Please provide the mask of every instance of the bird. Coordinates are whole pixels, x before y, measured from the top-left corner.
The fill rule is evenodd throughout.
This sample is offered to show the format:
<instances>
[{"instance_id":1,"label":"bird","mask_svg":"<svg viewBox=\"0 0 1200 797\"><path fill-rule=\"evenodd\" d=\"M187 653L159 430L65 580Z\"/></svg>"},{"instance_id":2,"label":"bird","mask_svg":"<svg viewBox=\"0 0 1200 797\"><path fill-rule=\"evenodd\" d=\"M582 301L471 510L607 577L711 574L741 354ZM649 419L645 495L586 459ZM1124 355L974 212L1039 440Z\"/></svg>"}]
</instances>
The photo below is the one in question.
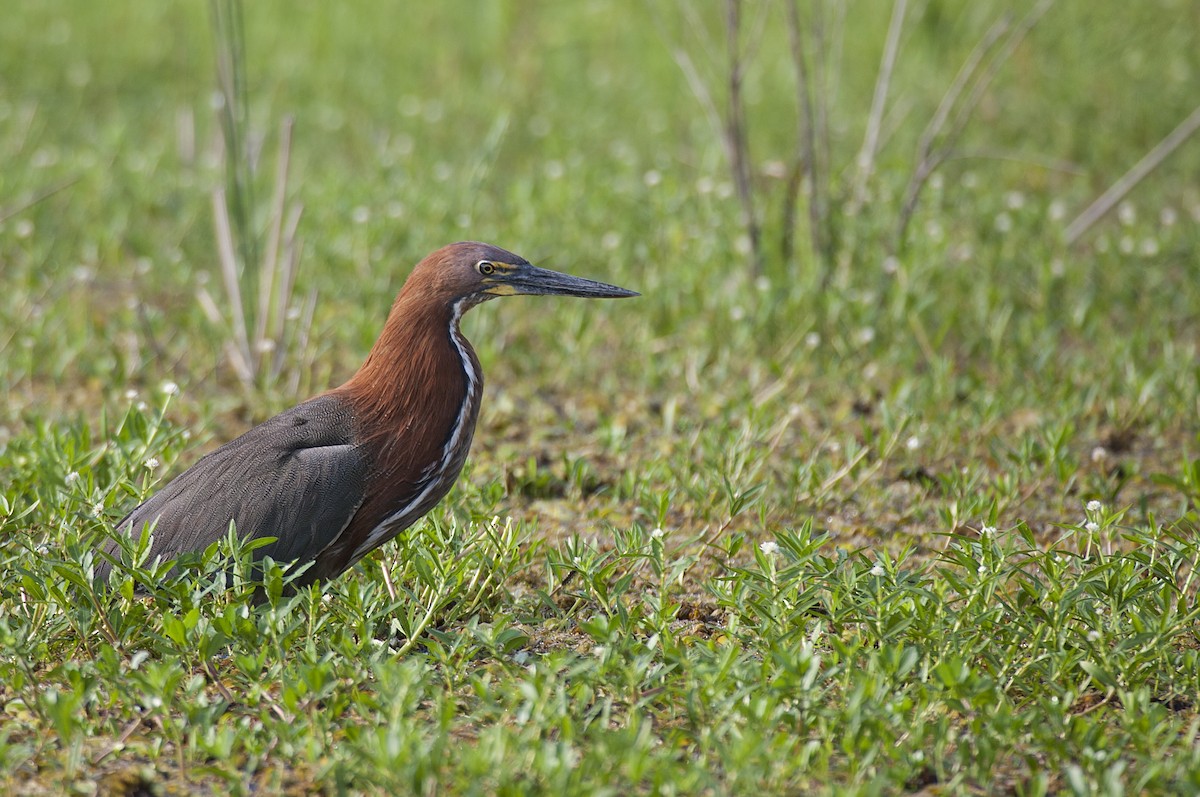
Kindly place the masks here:
<instances>
[{"instance_id":1,"label":"bird","mask_svg":"<svg viewBox=\"0 0 1200 797\"><path fill-rule=\"evenodd\" d=\"M256 561L267 556L294 569L307 565L294 579L295 587L332 580L424 516L450 491L467 459L480 409L484 380L479 359L459 327L466 311L496 297L520 295L560 295L590 298L638 297L635 291L534 266L524 258L490 244L470 241L450 244L426 256L413 269L395 299L382 330L362 365L346 382L269 419L199 459L119 521L116 532L136 539L148 526L151 536L149 559L170 559L203 550L226 535L232 522L242 540L275 538L254 552ZM109 536L95 565L94 579L107 584L120 549L118 540Z\"/></svg>"}]
</instances>

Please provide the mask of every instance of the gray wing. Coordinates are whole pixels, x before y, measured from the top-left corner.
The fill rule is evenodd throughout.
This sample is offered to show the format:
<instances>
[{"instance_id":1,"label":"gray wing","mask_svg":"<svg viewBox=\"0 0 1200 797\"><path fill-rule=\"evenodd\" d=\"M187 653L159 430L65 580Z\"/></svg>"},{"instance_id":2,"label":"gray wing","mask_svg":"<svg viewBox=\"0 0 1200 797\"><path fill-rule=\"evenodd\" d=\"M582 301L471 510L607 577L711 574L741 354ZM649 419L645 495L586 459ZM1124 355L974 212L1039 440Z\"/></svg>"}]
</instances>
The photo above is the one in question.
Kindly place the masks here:
<instances>
[{"instance_id":1,"label":"gray wing","mask_svg":"<svg viewBox=\"0 0 1200 797\"><path fill-rule=\"evenodd\" d=\"M353 442L353 419L346 404L335 396L320 396L272 418L199 460L124 518L118 526L123 533L139 535L146 524L155 523L150 557L172 558L182 553L201 550L224 537L232 520L243 540L274 536L277 540L255 552L256 557L268 555L281 562L310 560L343 532L364 499L368 466L364 456ZM97 578L107 579L109 567L107 561L97 566Z\"/></svg>"}]
</instances>

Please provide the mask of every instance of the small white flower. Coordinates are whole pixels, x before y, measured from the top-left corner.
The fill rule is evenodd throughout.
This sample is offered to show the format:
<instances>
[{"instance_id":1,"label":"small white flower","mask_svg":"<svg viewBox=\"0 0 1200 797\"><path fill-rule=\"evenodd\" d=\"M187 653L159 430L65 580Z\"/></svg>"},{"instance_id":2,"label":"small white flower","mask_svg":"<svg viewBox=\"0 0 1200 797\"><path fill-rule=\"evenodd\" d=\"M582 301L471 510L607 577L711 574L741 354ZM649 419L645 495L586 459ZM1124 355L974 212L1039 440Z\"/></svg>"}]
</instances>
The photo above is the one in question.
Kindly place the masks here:
<instances>
[{"instance_id":1,"label":"small white flower","mask_svg":"<svg viewBox=\"0 0 1200 797\"><path fill-rule=\"evenodd\" d=\"M136 390L132 389L127 389L124 394L124 400L131 401L137 398L138 394Z\"/></svg>"},{"instance_id":2,"label":"small white flower","mask_svg":"<svg viewBox=\"0 0 1200 797\"><path fill-rule=\"evenodd\" d=\"M615 231L608 231L601 237L601 245L605 250L612 251L621 245L621 235Z\"/></svg>"},{"instance_id":3,"label":"small white flower","mask_svg":"<svg viewBox=\"0 0 1200 797\"><path fill-rule=\"evenodd\" d=\"M777 543L773 541L767 541L760 543L759 547L763 554L770 556L778 554L780 549Z\"/></svg>"},{"instance_id":4,"label":"small white flower","mask_svg":"<svg viewBox=\"0 0 1200 797\"><path fill-rule=\"evenodd\" d=\"M76 471L70 471L65 475L64 479L66 484L69 485L75 483L79 478L79 473Z\"/></svg>"},{"instance_id":5,"label":"small white flower","mask_svg":"<svg viewBox=\"0 0 1200 797\"><path fill-rule=\"evenodd\" d=\"M988 525L984 525L980 530L981 537L989 538L993 537L996 533L997 529L993 526Z\"/></svg>"},{"instance_id":6,"label":"small white flower","mask_svg":"<svg viewBox=\"0 0 1200 797\"><path fill-rule=\"evenodd\" d=\"M92 515L96 517L100 517L104 512L104 505L101 503L96 503L91 507L91 511Z\"/></svg>"},{"instance_id":7,"label":"small white flower","mask_svg":"<svg viewBox=\"0 0 1200 797\"><path fill-rule=\"evenodd\" d=\"M174 381L166 381L161 384L160 389L163 394L170 396L176 396L179 392L179 387Z\"/></svg>"},{"instance_id":8,"label":"small white flower","mask_svg":"<svg viewBox=\"0 0 1200 797\"><path fill-rule=\"evenodd\" d=\"M565 168L562 162L557 160L551 160L546 163L544 170L548 179L555 180L561 179L565 173Z\"/></svg>"},{"instance_id":9,"label":"small white flower","mask_svg":"<svg viewBox=\"0 0 1200 797\"><path fill-rule=\"evenodd\" d=\"M47 168L56 164L59 160L59 155L53 148L40 148L34 152L29 161L30 165L39 169Z\"/></svg>"},{"instance_id":10,"label":"small white flower","mask_svg":"<svg viewBox=\"0 0 1200 797\"><path fill-rule=\"evenodd\" d=\"M885 574L885 570L881 564L875 564L869 571L870 575L877 577L883 576Z\"/></svg>"},{"instance_id":11,"label":"small white flower","mask_svg":"<svg viewBox=\"0 0 1200 797\"><path fill-rule=\"evenodd\" d=\"M876 333L872 327L865 327L860 329L856 335L857 342L862 345L870 344L875 339Z\"/></svg>"},{"instance_id":12,"label":"small white flower","mask_svg":"<svg viewBox=\"0 0 1200 797\"><path fill-rule=\"evenodd\" d=\"M1001 212L995 217L994 224L996 230L1003 234L1009 233L1013 228L1013 218L1006 212Z\"/></svg>"},{"instance_id":13,"label":"small white flower","mask_svg":"<svg viewBox=\"0 0 1200 797\"><path fill-rule=\"evenodd\" d=\"M140 412L146 412L148 409L148 404L144 401L138 401L135 405L136 409Z\"/></svg>"},{"instance_id":14,"label":"small white flower","mask_svg":"<svg viewBox=\"0 0 1200 797\"><path fill-rule=\"evenodd\" d=\"M1149 257L1153 257L1159 254L1160 250L1160 246L1158 240L1152 237L1147 237L1142 240L1139 245L1139 252L1142 256Z\"/></svg>"},{"instance_id":15,"label":"small white flower","mask_svg":"<svg viewBox=\"0 0 1200 797\"><path fill-rule=\"evenodd\" d=\"M1066 215L1067 209L1065 202L1059 199L1055 199L1049 204L1048 211L1049 218L1053 221L1060 221L1064 219Z\"/></svg>"},{"instance_id":16,"label":"small white flower","mask_svg":"<svg viewBox=\"0 0 1200 797\"><path fill-rule=\"evenodd\" d=\"M1096 641L1100 639L1101 635L1099 631L1094 629L1087 632L1087 637L1088 641Z\"/></svg>"},{"instance_id":17,"label":"small white flower","mask_svg":"<svg viewBox=\"0 0 1200 797\"><path fill-rule=\"evenodd\" d=\"M1093 513L1101 511L1104 508L1100 501L1094 499L1087 502L1086 508L1089 513Z\"/></svg>"},{"instance_id":18,"label":"small white flower","mask_svg":"<svg viewBox=\"0 0 1200 797\"><path fill-rule=\"evenodd\" d=\"M352 218L353 222L360 225L367 223L370 219L370 211L368 207L364 206L357 206L352 211Z\"/></svg>"},{"instance_id":19,"label":"small white flower","mask_svg":"<svg viewBox=\"0 0 1200 797\"><path fill-rule=\"evenodd\" d=\"M650 533L651 538L656 539L662 539L665 534L664 530L660 527L655 527Z\"/></svg>"},{"instance_id":20,"label":"small white flower","mask_svg":"<svg viewBox=\"0 0 1200 797\"><path fill-rule=\"evenodd\" d=\"M1127 201L1123 201L1118 207L1118 218L1122 225L1126 226L1130 226L1135 223L1137 215L1134 205Z\"/></svg>"},{"instance_id":21,"label":"small white flower","mask_svg":"<svg viewBox=\"0 0 1200 797\"><path fill-rule=\"evenodd\" d=\"M1099 524L1093 521L1088 521L1084 526L1086 530L1090 533L1096 533L1099 529Z\"/></svg>"},{"instance_id":22,"label":"small white flower","mask_svg":"<svg viewBox=\"0 0 1200 797\"><path fill-rule=\"evenodd\" d=\"M783 179L787 177L788 171L787 166L782 161L772 160L763 164L762 169L764 176L776 179Z\"/></svg>"},{"instance_id":23,"label":"small white flower","mask_svg":"<svg viewBox=\"0 0 1200 797\"><path fill-rule=\"evenodd\" d=\"M658 185L662 182L662 176L660 172L652 169L646 172L643 176L644 184L648 187L652 188Z\"/></svg>"},{"instance_id":24,"label":"small white flower","mask_svg":"<svg viewBox=\"0 0 1200 797\"><path fill-rule=\"evenodd\" d=\"M153 470L157 469L160 465L160 460L156 457L150 457L143 461L143 466L148 470Z\"/></svg>"},{"instance_id":25,"label":"small white flower","mask_svg":"<svg viewBox=\"0 0 1200 797\"><path fill-rule=\"evenodd\" d=\"M1167 227L1174 226L1178 220L1178 214L1176 210L1169 206L1165 206L1160 212L1160 222L1162 226Z\"/></svg>"},{"instance_id":26,"label":"small white flower","mask_svg":"<svg viewBox=\"0 0 1200 797\"><path fill-rule=\"evenodd\" d=\"M917 450L920 446L920 441L918 437L914 435L909 437L906 441L905 445L908 450L913 451Z\"/></svg>"},{"instance_id":27,"label":"small white flower","mask_svg":"<svg viewBox=\"0 0 1200 797\"><path fill-rule=\"evenodd\" d=\"M1092 462L1100 462L1107 458L1108 452L1103 446L1097 446L1092 449L1090 456Z\"/></svg>"},{"instance_id":28,"label":"small white flower","mask_svg":"<svg viewBox=\"0 0 1200 797\"><path fill-rule=\"evenodd\" d=\"M1025 203L1025 197L1020 191L1010 191L1005 196L1005 204L1009 209L1016 210L1022 208Z\"/></svg>"}]
</instances>

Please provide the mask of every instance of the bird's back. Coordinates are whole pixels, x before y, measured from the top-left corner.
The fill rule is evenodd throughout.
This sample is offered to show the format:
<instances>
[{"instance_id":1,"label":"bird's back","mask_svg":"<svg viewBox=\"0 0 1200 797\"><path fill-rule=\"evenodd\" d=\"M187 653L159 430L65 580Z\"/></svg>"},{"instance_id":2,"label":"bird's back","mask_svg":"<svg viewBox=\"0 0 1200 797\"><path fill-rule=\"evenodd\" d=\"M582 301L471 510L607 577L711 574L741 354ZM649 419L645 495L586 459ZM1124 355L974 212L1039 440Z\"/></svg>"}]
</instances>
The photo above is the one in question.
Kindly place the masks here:
<instances>
[{"instance_id":1,"label":"bird's back","mask_svg":"<svg viewBox=\"0 0 1200 797\"><path fill-rule=\"evenodd\" d=\"M207 455L135 509L117 525L121 532L137 536L148 523L153 526L150 558L173 558L184 552L201 550L225 536L232 521L243 539L278 538L255 552L256 557L269 556L279 561L309 561L345 530L364 498L369 464L367 456L356 443L353 413L345 400L331 393L310 400L272 418ZM107 579L110 566L105 561L97 566L97 578ZM104 549L112 555L118 547L112 542Z\"/></svg>"}]
</instances>

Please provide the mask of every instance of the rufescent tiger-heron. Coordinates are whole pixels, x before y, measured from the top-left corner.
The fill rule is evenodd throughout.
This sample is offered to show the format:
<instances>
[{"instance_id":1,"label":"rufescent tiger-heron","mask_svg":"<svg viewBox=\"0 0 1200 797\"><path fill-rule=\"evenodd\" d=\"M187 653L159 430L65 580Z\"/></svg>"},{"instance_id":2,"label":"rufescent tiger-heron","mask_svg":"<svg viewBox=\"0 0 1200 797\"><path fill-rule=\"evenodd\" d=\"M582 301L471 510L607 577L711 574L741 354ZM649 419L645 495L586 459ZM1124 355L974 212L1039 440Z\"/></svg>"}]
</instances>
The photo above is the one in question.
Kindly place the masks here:
<instances>
[{"instance_id":1,"label":"rufescent tiger-heron","mask_svg":"<svg viewBox=\"0 0 1200 797\"><path fill-rule=\"evenodd\" d=\"M395 300L382 331L362 366L346 383L267 420L198 460L118 523L119 532L136 536L149 524L152 536L150 561L202 550L227 534L231 521L242 539L276 538L254 552L255 557L311 566L295 580L298 585L332 579L421 518L445 496L457 478L469 451L480 408L483 380L479 359L459 328L464 312L494 297L518 295L563 295L593 298L633 297L637 292L536 267L523 258L492 245L462 241L432 252L415 267ZM112 564L103 556L95 569L97 579L107 581ZM112 558L119 547L112 539L102 549Z\"/></svg>"}]
</instances>

